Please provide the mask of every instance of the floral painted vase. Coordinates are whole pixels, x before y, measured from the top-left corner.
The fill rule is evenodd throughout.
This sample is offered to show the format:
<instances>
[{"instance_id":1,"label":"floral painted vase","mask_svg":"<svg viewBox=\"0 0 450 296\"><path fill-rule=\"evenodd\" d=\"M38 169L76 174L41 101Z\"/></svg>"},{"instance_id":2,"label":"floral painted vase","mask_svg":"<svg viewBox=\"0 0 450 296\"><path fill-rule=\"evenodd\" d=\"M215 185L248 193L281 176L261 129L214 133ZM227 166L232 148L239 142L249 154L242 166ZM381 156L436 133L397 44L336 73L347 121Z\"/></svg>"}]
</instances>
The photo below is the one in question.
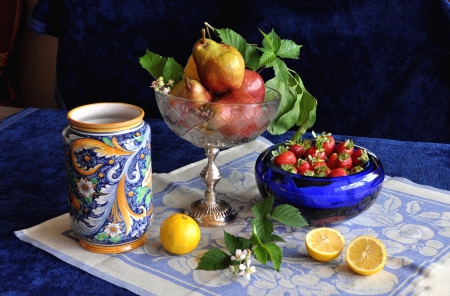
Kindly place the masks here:
<instances>
[{"instance_id":1,"label":"floral painted vase","mask_svg":"<svg viewBox=\"0 0 450 296\"><path fill-rule=\"evenodd\" d=\"M72 230L78 236L80 245L89 251L101 253L119 253L134 249L145 243L148 236L147 232L152 216L152 184L151 147L151 133L150 126L143 121L144 111L137 106L120 103L98 103L82 106L71 110L68 114L69 124L63 131L69 210Z\"/></svg>"}]
</instances>

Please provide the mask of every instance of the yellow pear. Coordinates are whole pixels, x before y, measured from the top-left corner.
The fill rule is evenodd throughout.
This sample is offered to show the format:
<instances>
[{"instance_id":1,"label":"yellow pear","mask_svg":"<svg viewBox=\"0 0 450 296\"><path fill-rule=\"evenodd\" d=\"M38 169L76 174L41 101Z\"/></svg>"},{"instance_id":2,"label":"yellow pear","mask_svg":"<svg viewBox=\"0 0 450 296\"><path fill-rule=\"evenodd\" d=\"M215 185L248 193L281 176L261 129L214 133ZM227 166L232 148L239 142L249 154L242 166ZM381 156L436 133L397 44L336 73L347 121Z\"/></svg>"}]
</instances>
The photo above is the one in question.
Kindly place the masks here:
<instances>
[{"instance_id":1,"label":"yellow pear","mask_svg":"<svg viewBox=\"0 0 450 296\"><path fill-rule=\"evenodd\" d=\"M198 81L194 79L189 79L189 77L186 77L176 84L169 93L171 95L196 101L200 101L211 102L212 100L212 95L209 90L208 90Z\"/></svg>"},{"instance_id":2,"label":"yellow pear","mask_svg":"<svg viewBox=\"0 0 450 296\"><path fill-rule=\"evenodd\" d=\"M197 72L200 79L204 86L213 92L218 93L223 93L231 90L238 89L241 85L244 78L245 67L245 63L243 58L239 51L234 47L230 45L219 43L205 37L205 30L202 28L202 38L197 41L194 45L192 55L197 68Z\"/></svg>"}]
</instances>

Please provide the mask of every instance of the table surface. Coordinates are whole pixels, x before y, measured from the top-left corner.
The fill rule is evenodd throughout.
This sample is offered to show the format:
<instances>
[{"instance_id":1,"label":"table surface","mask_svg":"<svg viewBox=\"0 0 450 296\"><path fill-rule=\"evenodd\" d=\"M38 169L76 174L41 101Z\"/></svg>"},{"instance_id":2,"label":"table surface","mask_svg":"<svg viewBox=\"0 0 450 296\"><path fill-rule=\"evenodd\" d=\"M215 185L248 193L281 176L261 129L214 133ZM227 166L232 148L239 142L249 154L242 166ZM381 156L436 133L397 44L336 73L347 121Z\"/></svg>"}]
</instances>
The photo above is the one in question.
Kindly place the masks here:
<instances>
[{"instance_id":1,"label":"table surface","mask_svg":"<svg viewBox=\"0 0 450 296\"><path fill-rule=\"evenodd\" d=\"M67 124L66 111L56 110L27 108L0 122L0 154L3 158L0 162L0 206L2 213L0 218L3 246L0 251L0 275L3 283L0 287L0 294L21 294L31 288L34 294L59 295L63 290L65 294L85 294L89 287L102 286L101 291L92 292L96 295L116 294L131 295L131 292L95 277L54 257L46 252L21 241L12 232L31 227L68 212L65 191L65 179L61 131ZM450 145L419 142L404 142L385 139L377 139L336 135L337 139L353 138L355 143L372 151L382 160L387 175L407 178L413 182L445 190L450 190ZM167 173L188 164L205 158L204 152L174 135L161 119L146 119L152 129L152 153L154 173ZM265 132L264 136L272 142L277 143L286 140L291 133L281 136L273 136Z\"/></svg>"}]
</instances>

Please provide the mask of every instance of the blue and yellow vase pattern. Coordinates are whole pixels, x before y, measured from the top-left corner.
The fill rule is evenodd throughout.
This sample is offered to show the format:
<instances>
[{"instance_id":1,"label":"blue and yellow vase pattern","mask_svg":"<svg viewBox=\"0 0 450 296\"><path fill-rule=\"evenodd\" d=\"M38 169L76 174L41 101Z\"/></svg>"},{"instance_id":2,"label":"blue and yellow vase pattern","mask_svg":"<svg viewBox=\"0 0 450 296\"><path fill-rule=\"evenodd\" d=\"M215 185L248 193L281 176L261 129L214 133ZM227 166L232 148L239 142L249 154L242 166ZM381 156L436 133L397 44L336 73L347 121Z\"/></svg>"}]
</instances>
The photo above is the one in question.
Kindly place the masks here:
<instances>
[{"instance_id":1,"label":"blue and yellow vase pattern","mask_svg":"<svg viewBox=\"0 0 450 296\"><path fill-rule=\"evenodd\" d=\"M79 238L79 242L84 248L94 252L105 253L119 253L139 247L147 240L147 231L152 218L152 176L151 143L151 130L149 125L143 121L138 127L116 132L85 132L75 129L69 125L63 132L69 209L72 229Z\"/></svg>"}]
</instances>

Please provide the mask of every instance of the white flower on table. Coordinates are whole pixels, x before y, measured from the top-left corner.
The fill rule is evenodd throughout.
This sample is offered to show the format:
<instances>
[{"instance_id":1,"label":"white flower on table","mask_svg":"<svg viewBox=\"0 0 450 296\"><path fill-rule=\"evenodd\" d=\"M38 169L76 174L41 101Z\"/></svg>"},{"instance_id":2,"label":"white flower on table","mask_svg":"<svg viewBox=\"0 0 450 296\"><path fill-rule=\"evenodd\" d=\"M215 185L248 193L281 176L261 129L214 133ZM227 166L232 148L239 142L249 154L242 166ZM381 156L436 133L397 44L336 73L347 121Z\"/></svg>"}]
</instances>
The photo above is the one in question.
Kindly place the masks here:
<instances>
[{"instance_id":1,"label":"white flower on table","mask_svg":"<svg viewBox=\"0 0 450 296\"><path fill-rule=\"evenodd\" d=\"M251 262L251 259L248 259L244 264L240 264L239 267L240 271L241 270L238 274L241 276L246 276L247 280L249 280L252 273L256 272L256 270L254 266L250 266Z\"/></svg>"},{"instance_id":2,"label":"white flower on table","mask_svg":"<svg viewBox=\"0 0 450 296\"><path fill-rule=\"evenodd\" d=\"M105 232L112 238L116 236L120 236L120 235L122 232L119 224L117 223L108 223L107 228L106 226Z\"/></svg>"},{"instance_id":3,"label":"white flower on table","mask_svg":"<svg viewBox=\"0 0 450 296\"><path fill-rule=\"evenodd\" d=\"M247 255L247 250L243 250L243 251L239 249L237 249L236 252L235 256L231 256L231 260L235 260L240 262L244 260L245 260L245 259Z\"/></svg>"},{"instance_id":4,"label":"white flower on table","mask_svg":"<svg viewBox=\"0 0 450 296\"><path fill-rule=\"evenodd\" d=\"M246 276L247 280L249 280L252 273L256 272L256 270L254 266L250 266L251 262L251 254L252 254L251 250L247 249L245 250L237 249L234 256L231 256L231 260L239 262L237 263L239 264L231 265L229 267L230 271L234 274L238 274L240 276Z\"/></svg>"}]
</instances>

